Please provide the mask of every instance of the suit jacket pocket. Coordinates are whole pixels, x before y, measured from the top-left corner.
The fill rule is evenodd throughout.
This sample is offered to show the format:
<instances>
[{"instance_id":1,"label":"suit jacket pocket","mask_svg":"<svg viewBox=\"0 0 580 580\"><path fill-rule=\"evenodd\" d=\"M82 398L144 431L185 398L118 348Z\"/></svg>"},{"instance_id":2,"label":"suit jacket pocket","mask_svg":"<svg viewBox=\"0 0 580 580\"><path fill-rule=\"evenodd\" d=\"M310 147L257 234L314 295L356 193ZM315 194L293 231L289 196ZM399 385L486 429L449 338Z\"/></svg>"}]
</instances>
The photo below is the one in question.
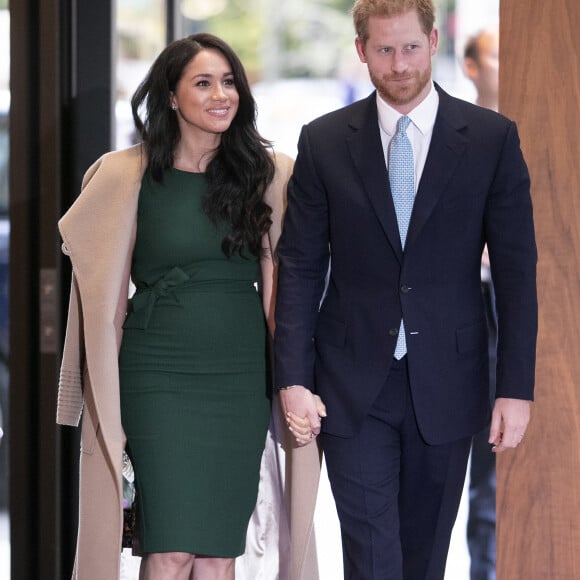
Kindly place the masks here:
<instances>
[{"instance_id":1,"label":"suit jacket pocket","mask_svg":"<svg viewBox=\"0 0 580 580\"><path fill-rule=\"evenodd\" d=\"M479 350L487 350L487 327L485 319L483 319L477 322L457 329L456 334L457 346L457 350L460 354L467 353Z\"/></svg>"},{"instance_id":2,"label":"suit jacket pocket","mask_svg":"<svg viewBox=\"0 0 580 580\"><path fill-rule=\"evenodd\" d=\"M315 338L316 341L342 348L345 343L346 331L346 327L345 323L325 314L321 312L319 316Z\"/></svg>"}]
</instances>

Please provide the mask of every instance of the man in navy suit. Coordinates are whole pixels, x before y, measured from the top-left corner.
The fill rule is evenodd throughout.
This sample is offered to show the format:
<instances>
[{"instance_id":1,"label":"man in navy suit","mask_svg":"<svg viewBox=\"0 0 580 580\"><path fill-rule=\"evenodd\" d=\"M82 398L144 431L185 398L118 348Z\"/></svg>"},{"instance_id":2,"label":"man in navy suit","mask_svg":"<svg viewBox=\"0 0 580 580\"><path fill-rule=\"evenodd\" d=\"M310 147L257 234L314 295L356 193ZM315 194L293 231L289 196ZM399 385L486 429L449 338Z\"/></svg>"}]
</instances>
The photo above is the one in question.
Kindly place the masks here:
<instances>
[{"instance_id":1,"label":"man in navy suit","mask_svg":"<svg viewBox=\"0 0 580 580\"><path fill-rule=\"evenodd\" d=\"M527 428L533 391L537 326L536 257L529 178L514 122L496 113L451 97L431 81L431 62L438 40L432 0L357 0L353 8L358 56L367 66L376 91L368 98L317 119L303 128L291 183L284 229L278 250L280 264L275 336L276 382L288 422L299 444L305 445L319 436L341 525L346 580L441 580L465 475L471 437L485 426L490 417L487 330L480 280L480 260L485 243L489 249L499 322L496 397L492 412L489 441L496 453L519 445ZM412 147L415 195L405 240L401 234L388 174L390 142L402 115L411 119L406 134ZM314 394L319 394L327 407L322 426Z\"/></svg>"}]
</instances>

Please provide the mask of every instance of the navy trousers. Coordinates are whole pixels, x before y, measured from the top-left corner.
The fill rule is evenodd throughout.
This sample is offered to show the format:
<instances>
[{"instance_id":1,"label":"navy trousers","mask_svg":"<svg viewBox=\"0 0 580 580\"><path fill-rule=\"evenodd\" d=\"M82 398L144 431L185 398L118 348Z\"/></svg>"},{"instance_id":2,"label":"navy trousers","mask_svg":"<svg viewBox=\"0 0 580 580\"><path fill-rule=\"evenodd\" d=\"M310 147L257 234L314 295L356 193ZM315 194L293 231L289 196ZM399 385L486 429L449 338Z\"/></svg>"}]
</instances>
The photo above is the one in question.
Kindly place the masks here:
<instances>
[{"instance_id":1,"label":"navy trousers","mask_svg":"<svg viewBox=\"0 0 580 580\"><path fill-rule=\"evenodd\" d=\"M405 357L400 361L395 360L383 389L365 420L360 433L352 438L342 438L323 433L320 437L341 527L345 580L443 580L450 538L461 497L471 442L471 437L440 446L428 446L419 433L410 392L407 363Z\"/></svg>"}]
</instances>

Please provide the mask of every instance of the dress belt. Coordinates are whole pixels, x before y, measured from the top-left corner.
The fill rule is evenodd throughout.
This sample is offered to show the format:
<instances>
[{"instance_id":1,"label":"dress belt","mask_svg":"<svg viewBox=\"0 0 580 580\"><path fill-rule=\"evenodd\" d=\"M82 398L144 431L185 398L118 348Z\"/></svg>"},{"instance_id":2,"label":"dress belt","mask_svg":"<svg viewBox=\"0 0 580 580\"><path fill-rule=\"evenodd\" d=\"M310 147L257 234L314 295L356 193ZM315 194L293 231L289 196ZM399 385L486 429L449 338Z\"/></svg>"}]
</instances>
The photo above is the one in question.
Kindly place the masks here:
<instances>
[{"instance_id":1,"label":"dress belt","mask_svg":"<svg viewBox=\"0 0 580 580\"><path fill-rule=\"evenodd\" d=\"M180 306L181 304L174 290L175 287L189 280L190 276L179 267L174 267L161 278L151 286L146 286L137 290L131 299L131 311L124 323L123 328L141 329L146 330L155 305L160 298L165 298L169 299L169 303Z\"/></svg>"}]
</instances>

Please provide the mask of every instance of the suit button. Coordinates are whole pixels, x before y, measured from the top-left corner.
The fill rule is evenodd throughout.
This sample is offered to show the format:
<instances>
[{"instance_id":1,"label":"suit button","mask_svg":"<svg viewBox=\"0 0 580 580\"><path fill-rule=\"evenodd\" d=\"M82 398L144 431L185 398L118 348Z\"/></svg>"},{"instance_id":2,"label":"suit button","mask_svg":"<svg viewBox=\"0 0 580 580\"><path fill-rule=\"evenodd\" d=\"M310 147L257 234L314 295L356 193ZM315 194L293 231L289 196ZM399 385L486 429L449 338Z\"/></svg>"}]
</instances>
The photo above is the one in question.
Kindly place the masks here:
<instances>
[{"instance_id":1,"label":"suit button","mask_svg":"<svg viewBox=\"0 0 580 580\"><path fill-rule=\"evenodd\" d=\"M406 285L402 285L401 288L401 292L404 293L408 293L410 292L412 288Z\"/></svg>"},{"instance_id":2,"label":"suit button","mask_svg":"<svg viewBox=\"0 0 580 580\"><path fill-rule=\"evenodd\" d=\"M389 334L392 336L398 336L399 330L398 328L393 328L389 330Z\"/></svg>"}]
</instances>

